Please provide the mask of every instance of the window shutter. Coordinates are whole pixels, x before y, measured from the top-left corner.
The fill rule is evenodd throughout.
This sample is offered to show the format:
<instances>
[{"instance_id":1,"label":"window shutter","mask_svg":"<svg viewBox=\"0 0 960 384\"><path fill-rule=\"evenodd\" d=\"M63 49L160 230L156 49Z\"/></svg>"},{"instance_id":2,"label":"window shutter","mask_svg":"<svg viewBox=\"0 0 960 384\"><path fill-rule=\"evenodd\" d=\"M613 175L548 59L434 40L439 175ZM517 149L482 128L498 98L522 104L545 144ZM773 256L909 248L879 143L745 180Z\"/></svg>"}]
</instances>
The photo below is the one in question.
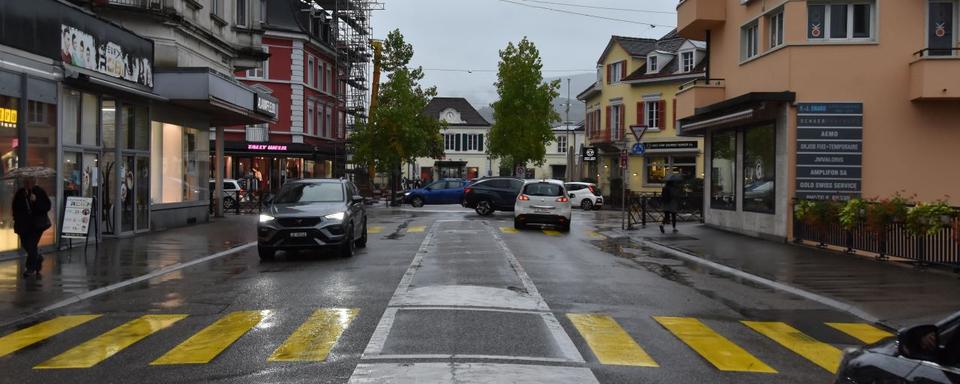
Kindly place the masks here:
<instances>
[{"instance_id":1,"label":"window shutter","mask_svg":"<svg viewBox=\"0 0 960 384\"><path fill-rule=\"evenodd\" d=\"M677 119L677 112L676 105L677 107L677 102L676 98L673 98L672 101L672 123L675 124Z\"/></svg>"},{"instance_id":2,"label":"window shutter","mask_svg":"<svg viewBox=\"0 0 960 384\"><path fill-rule=\"evenodd\" d=\"M621 80L627 77L627 63L626 61L622 61L621 64Z\"/></svg>"},{"instance_id":3,"label":"window shutter","mask_svg":"<svg viewBox=\"0 0 960 384\"><path fill-rule=\"evenodd\" d=\"M483 134L479 134L478 137L478 150L482 152L483 151L484 151L483 145L484 141L484 136Z\"/></svg>"},{"instance_id":4,"label":"window shutter","mask_svg":"<svg viewBox=\"0 0 960 384\"><path fill-rule=\"evenodd\" d=\"M607 84L611 84L612 76L612 67L609 63L607 66L606 64L606 82Z\"/></svg>"},{"instance_id":5,"label":"window shutter","mask_svg":"<svg viewBox=\"0 0 960 384\"><path fill-rule=\"evenodd\" d=\"M607 105L606 110L606 129L608 132L611 131L612 127L612 122L611 118L612 112L612 107Z\"/></svg>"},{"instance_id":6,"label":"window shutter","mask_svg":"<svg viewBox=\"0 0 960 384\"><path fill-rule=\"evenodd\" d=\"M623 137L625 126L625 105L620 105L618 106L619 110L619 127L618 134L616 138L616 139L620 139Z\"/></svg>"},{"instance_id":7,"label":"window shutter","mask_svg":"<svg viewBox=\"0 0 960 384\"><path fill-rule=\"evenodd\" d=\"M645 125L644 116L644 102L640 101L642 102L637 102L637 125Z\"/></svg>"},{"instance_id":8,"label":"window shutter","mask_svg":"<svg viewBox=\"0 0 960 384\"><path fill-rule=\"evenodd\" d=\"M665 110L666 102L665 100L662 100L658 101L658 124L660 129L664 129L666 128L665 119L665 115L666 117Z\"/></svg>"}]
</instances>

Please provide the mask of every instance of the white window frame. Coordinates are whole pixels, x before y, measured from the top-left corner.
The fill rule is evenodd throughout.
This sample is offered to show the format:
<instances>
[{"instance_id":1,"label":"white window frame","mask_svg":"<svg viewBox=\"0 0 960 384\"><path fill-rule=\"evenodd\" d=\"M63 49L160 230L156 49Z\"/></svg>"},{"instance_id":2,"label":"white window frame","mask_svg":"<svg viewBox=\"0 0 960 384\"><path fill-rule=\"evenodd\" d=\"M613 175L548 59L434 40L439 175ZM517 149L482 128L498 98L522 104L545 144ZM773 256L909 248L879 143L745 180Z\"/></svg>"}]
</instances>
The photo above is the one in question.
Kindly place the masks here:
<instances>
[{"instance_id":1,"label":"white window frame","mask_svg":"<svg viewBox=\"0 0 960 384\"><path fill-rule=\"evenodd\" d=\"M558 135L557 137L556 135L557 147L557 153L567 153L568 149L567 141L567 137L564 135Z\"/></svg>"},{"instance_id":2,"label":"white window frame","mask_svg":"<svg viewBox=\"0 0 960 384\"><path fill-rule=\"evenodd\" d=\"M647 61L647 73L657 73L659 70L659 59L658 55L654 54L648 56Z\"/></svg>"},{"instance_id":3,"label":"white window frame","mask_svg":"<svg viewBox=\"0 0 960 384\"><path fill-rule=\"evenodd\" d=\"M315 60L312 55L308 55L307 64L307 68L306 72L307 72L306 84L312 87L314 82L315 68Z\"/></svg>"},{"instance_id":4,"label":"white window frame","mask_svg":"<svg viewBox=\"0 0 960 384\"><path fill-rule=\"evenodd\" d=\"M244 74L246 78L259 79L269 79L269 74L268 70L269 66L269 59L268 59L261 62L261 68L254 68L246 70ZM264 52L269 52L268 47L264 46Z\"/></svg>"},{"instance_id":5,"label":"white window frame","mask_svg":"<svg viewBox=\"0 0 960 384\"><path fill-rule=\"evenodd\" d=\"M625 66L626 62L624 61L614 63L610 64L611 84L616 84L621 82L622 80L623 67Z\"/></svg>"},{"instance_id":6,"label":"white window frame","mask_svg":"<svg viewBox=\"0 0 960 384\"><path fill-rule=\"evenodd\" d=\"M695 50L681 51L679 55L680 65L680 69L679 73L691 73L696 66L696 57ZM687 58L690 58L688 63Z\"/></svg>"},{"instance_id":7,"label":"white window frame","mask_svg":"<svg viewBox=\"0 0 960 384\"><path fill-rule=\"evenodd\" d=\"M620 117L624 110L624 104L617 104L615 105L611 105L611 140L621 140L623 132L623 127L620 126L621 119Z\"/></svg>"},{"instance_id":8,"label":"white window frame","mask_svg":"<svg viewBox=\"0 0 960 384\"><path fill-rule=\"evenodd\" d=\"M930 5L934 3L948 3L953 4L953 33L954 37L953 46L956 47L960 46L960 34L958 34L958 23L960 23L960 0L928 0L925 10L925 18L924 37L925 43L924 48L930 49L929 29L931 21L930 20ZM960 52L960 51L952 51L950 56L940 55L930 57L956 57Z\"/></svg>"},{"instance_id":9,"label":"white window frame","mask_svg":"<svg viewBox=\"0 0 960 384\"><path fill-rule=\"evenodd\" d=\"M756 57L759 53L759 24L756 20L741 27L741 60L747 60Z\"/></svg>"},{"instance_id":10,"label":"white window frame","mask_svg":"<svg viewBox=\"0 0 960 384\"><path fill-rule=\"evenodd\" d=\"M806 30L804 32L809 41L816 42L843 41L860 41L864 42L876 40L877 32L877 5L875 1L869 0L858 0L854 1L822 1L808 2L808 6L824 6L824 24L821 38L811 38ZM870 12L870 31L868 37L853 37L854 29L854 13L855 5L868 5ZM832 33L831 24L831 14L833 5L847 5L847 20L845 37L837 38L830 37ZM809 27L809 18L806 23L805 29Z\"/></svg>"},{"instance_id":11,"label":"white window frame","mask_svg":"<svg viewBox=\"0 0 960 384\"><path fill-rule=\"evenodd\" d=\"M650 130L657 131L664 129L663 123L660 119L659 109L660 105L659 104L661 100L645 100L644 103L644 122Z\"/></svg>"},{"instance_id":12,"label":"white window frame","mask_svg":"<svg viewBox=\"0 0 960 384\"><path fill-rule=\"evenodd\" d=\"M769 42L769 48L775 48L784 44L784 9L778 9L768 16L767 24L770 31Z\"/></svg>"}]
</instances>

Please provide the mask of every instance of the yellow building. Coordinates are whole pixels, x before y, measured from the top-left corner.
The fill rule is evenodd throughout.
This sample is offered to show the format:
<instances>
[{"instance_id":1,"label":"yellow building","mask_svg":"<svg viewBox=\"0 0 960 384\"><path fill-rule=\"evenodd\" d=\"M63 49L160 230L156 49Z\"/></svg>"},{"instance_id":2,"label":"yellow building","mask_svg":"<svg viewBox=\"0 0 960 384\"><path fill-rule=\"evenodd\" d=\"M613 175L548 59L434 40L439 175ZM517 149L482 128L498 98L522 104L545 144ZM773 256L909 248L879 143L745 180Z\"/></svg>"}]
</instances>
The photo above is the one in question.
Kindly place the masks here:
<instances>
[{"instance_id":1,"label":"yellow building","mask_svg":"<svg viewBox=\"0 0 960 384\"><path fill-rule=\"evenodd\" d=\"M637 150L629 155L626 188L633 192L659 192L667 176L675 172L686 178L703 178L703 148L702 139L678 137L676 127L676 94L681 84L704 78L706 65L704 61L706 46L703 42L682 38L671 32L659 40L613 36L598 61L597 82L577 96L586 104L586 141L589 149L594 149L597 156L595 161L586 159L582 178L596 180L605 195L619 195L610 186L618 186L624 172L620 165L620 154L624 147L630 153L636 143L630 127L647 126L647 131L640 141L645 150L641 155Z\"/></svg>"}]
</instances>

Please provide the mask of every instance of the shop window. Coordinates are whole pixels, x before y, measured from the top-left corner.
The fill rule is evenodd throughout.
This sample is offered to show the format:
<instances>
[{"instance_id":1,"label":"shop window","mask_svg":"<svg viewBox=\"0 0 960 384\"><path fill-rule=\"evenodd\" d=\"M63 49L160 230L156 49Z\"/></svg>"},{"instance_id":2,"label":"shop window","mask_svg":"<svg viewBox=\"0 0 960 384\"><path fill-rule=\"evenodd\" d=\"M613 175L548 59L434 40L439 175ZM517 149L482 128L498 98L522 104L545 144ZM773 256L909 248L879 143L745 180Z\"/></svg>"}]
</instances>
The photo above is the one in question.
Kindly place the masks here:
<instances>
[{"instance_id":1,"label":"shop window","mask_svg":"<svg viewBox=\"0 0 960 384\"><path fill-rule=\"evenodd\" d=\"M82 93L80 126L81 130L80 141L82 145L95 146L99 144L98 117L100 109L98 96L87 93Z\"/></svg>"},{"instance_id":2,"label":"shop window","mask_svg":"<svg viewBox=\"0 0 960 384\"><path fill-rule=\"evenodd\" d=\"M776 142L775 128L772 124L767 126L753 127L746 130L744 134L743 195L743 211L766 213L775 213L776 175Z\"/></svg>"},{"instance_id":3,"label":"shop window","mask_svg":"<svg viewBox=\"0 0 960 384\"><path fill-rule=\"evenodd\" d=\"M198 201L207 199L207 174L209 166L209 145L206 140L201 140L200 130L166 123L153 122L151 128L153 137L151 154L151 200L152 204Z\"/></svg>"},{"instance_id":4,"label":"shop window","mask_svg":"<svg viewBox=\"0 0 960 384\"><path fill-rule=\"evenodd\" d=\"M644 185L657 185L665 183L668 177L673 174L678 175L684 179L696 177L696 156L666 156L649 156L645 158L644 181Z\"/></svg>"},{"instance_id":5,"label":"shop window","mask_svg":"<svg viewBox=\"0 0 960 384\"><path fill-rule=\"evenodd\" d=\"M61 103L63 112L63 145L79 145L96 146L98 137L97 132L98 116L97 118L98 104L98 99L96 95L89 94L67 88L63 94Z\"/></svg>"},{"instance_id":6,"label":"shop window","mask_svg":"<svg viewBox=\"0 0 960 384\"><path fill-rule=\"evenodd\" d=\"M735 178L737 174L737 162L736 131L726 131L713 133L711 137L710 163L711 169L710 191L711 197L711 209L736 210Z\"/></svg>"},{"instance_id":7,"label":"shop window","mask_svg":"<svg viewBox=\"0 0 960 384\"><path fill-rule=\"evenodd\" d=\"M858 1L830 2L809 2L808 7L808 24L807 29L808 39L815 40L833 40L872 39L875 35L875 1Z\"/></svg>"},{"instance_id":8,"label":"shop window","mask_svg":"<svg viewBox=\"0 0 960 384\"><path fill-rule=\"evenodd\" d=\"M56 104L41 101L29 100L28 105L29 117L26 123L26 129L28 137L26 145L27 153L26 166L33 166L57 169L58 164L57 149L58 121ZM44 189L52 202L57 202L57 178L53 177L37 179L37 185ZM40 242L41 246L54 244L56 240L56 207L49 213L53 226L44 233ZM9 204L9 200L4 203Z\"/></svg>"},{"instance_id":9,"label":"shop window","mask_svg":"<svg viewBox=\"0 0 960 384\"><path fill-rule=\"evenodd\" d=\"M756 21L741 28L741 59L744 60L754 57L758 54L758 24Z\"/></svg>"},{"instance_id":10,"label":"shop window","mask_svg":"<svg viewBox=\"0 0 960 384\"><path fill-rule=\"evenodd\" d=\"M121 110L121 115L124 120L124 124L121 128L121 133L126 139L126 145L125 149L132 149L146 151L150 149L150 127L148 111L146 106L124 104Z\"/></svg>"},{"instance_id":11,"label":"shop window","mask_svg":"<svg viewBox=\"0 0 960 384\"><path fill-rule=\"evenodd\" d=\"M19 118L19 98L4 95L0 95L0 174L6 175L11 171L19 167L17 122ZM12 212L8 209L0 209L0 252L16 250L19 246L17 235L13 232L12 217ZM8 207L16 192L17 186L15 180L0 180L0 201Z\"/></svg>"}]
</instances>

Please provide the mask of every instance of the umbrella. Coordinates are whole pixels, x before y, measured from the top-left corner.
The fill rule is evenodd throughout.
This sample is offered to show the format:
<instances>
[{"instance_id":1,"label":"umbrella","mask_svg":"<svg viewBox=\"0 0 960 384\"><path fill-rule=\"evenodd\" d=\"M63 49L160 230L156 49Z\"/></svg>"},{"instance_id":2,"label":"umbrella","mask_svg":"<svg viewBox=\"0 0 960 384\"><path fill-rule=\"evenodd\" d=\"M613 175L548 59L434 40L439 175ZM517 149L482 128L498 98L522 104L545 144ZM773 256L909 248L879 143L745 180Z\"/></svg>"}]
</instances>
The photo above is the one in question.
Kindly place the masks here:
<instances>
[{"instance_id":1,"label":"umbrella","mask_svg":"<svg viewBox=\"0 0 960 384\"><path fill-rule=\"evenodd\" d=\"M10 171L2 179L11 179L28 177L43 178L55 176L56 172L55 170L47 167L38 166L28 167L17 168Z\"/></svg>"},{"instance_id":2,"label":"umbrella","mask_svg":"<svg viewBox=\"0 0 960 384\"><path fill-rule=\"evenodd\" d=\"M674 181L679 182L684 181L684 179L682 175L677 172L674 172L667 176L666 181Z\"/></svg>"}]
</instances>

